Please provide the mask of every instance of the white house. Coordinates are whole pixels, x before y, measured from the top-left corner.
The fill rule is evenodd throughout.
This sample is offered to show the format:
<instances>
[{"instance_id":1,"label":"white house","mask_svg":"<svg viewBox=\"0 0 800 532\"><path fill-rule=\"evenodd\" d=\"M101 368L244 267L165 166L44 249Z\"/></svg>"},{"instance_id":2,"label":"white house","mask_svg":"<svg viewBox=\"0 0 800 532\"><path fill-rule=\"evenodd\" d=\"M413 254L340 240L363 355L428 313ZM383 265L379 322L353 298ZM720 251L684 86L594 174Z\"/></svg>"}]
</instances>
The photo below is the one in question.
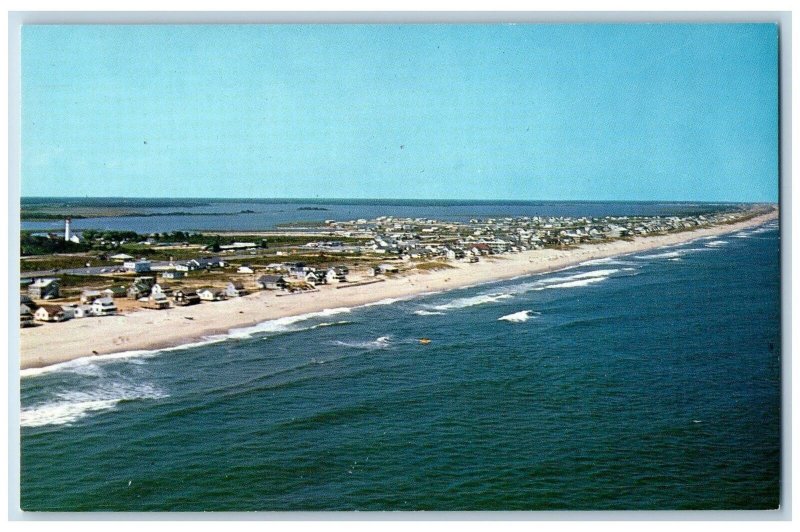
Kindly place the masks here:
<instances>
[{"instance_id":1,"label":"white house","mask_svg":"<svg viewBox=\"0 0 800 532\"><path fill-rule=\"evenodd\" d=\"M79 305L75 305L73 308L74 318L81 318L88 317L94 315L92 305L84 304Z\"/></svg>"},{"instance_id":2,"label":"white house","mask_svg":"<svg viewBox=\"0 0 800 532\"><path fill-rule=\"evenodd\" d=\"M346 275L348 272L347 268L343 267L332 267L327 270L326 275L326 281L329 283L333 283L334 281L343 282L347 282Z\"/></svg>"},{"instance_id":3,"label":"white house","mask_svg":"<svg viewBox=\"0 0 800 532\"><path fill-rule=\"evenodd\" d=\"M57 305L42 305L34 312L34 318L38 321L54 322L63 321L66 319L63 309Z\"/></svg>"},{"instance_id":4,"label":"white house","mask_svg":"<svg viewBox=\"0 0 800 532\"><path fill-rule=\"evenodd\" d=\"M102 316L113 315L117 313L117 308L115 304L113 299L109 297L105 297L94 300L92 304L92 314L96 316Z\"/></svg>"},{"instance_id":5,"label":"white house","mask_svg":"<svg viewBox=\"0 0 800 532\"><path fill-rule=\"evenodd\" d=\"M197 293L202 301L220 301L226 299L225 291L215 290L208 288L204 288L197 291Z\"/></svg>"},{"instance_id":6,"label":"white house","mask_svg":"<svg viewBox=\"0 0 800 532\"><path fill-rule=\"evenodd\" d=\"M158 293L152 293L148 299L148 307L156 309L164 309L169 308L170 304L169 300L165 294L160 292Z\"/></svg>"},{"instance_id":7,"label":"white house","mask_svg":"<svg viewBox=\"0 0 800 532\"><path fill-rule=\"evenodd\" d=\"M151 290L151 294L163 294L166 296L171 296L173 292L173 288L169 286L159 283L153 285Z\"/></svg>"},{"instance_id":8,"label":"white house","mask_svg":"<svg viewBox=\"0 0 800 532\"><path fill-rule=\"evenodd\" d=\"M242 283L238 281L230 281L225 290L225 295L228 297L240 297L248 294L248 291L244 287Z\"/></svg>"},{"instance_id":9,"label":"white house","mask_svg":"<svg viewBox=\"0 0 800 532\"><path fill-rule=\"evenodd\" d=\"M394 265L386 263L380 263L374 270L375 275L379 274L396 273L399 271L398 267Z\"/></svg>"},{"instance_id":10,"label":"white house","mask_svg":"<svg viewBox=\"0 0 800 532\"><path fill-rule=\"evenodd\" d=\"M86 290L81 293L80 299L81 303L86 304L91 304L95 300L103 297L103 293L97 290Z\"/></svg>"}]
</instances>

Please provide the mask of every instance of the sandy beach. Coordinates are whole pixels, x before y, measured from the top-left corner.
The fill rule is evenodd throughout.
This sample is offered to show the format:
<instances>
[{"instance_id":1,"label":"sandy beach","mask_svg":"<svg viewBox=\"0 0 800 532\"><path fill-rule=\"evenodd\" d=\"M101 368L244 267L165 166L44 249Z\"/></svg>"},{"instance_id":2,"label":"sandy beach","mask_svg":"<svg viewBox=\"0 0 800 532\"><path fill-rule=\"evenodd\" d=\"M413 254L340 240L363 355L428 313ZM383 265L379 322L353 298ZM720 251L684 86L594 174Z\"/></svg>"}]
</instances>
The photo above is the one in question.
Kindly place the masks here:
<instances>
[{"instance_id":1,"label":"sandy beach","mask_svg":"<svg viewBox=\"0 0 800 532\"><path fill-rule=\"evenodd\" d=\"M566 250L545 249L483 258L478 264L450 263L454 268L388 278L382 282L338 289L336 285L325 286L319 291L287 296L267 291L225 301L161 310L144 310L118 316L85 318L20 330L20 369L38 368L83 357L141 350L153 350L195 342L207 336L226 333L231 329L250 326L269 320L342 307L353 307L389 299L410 297L422 293L447 290L559 269L588 260L638 252L706 237L739 231L778 218L777 209L771 213L734 224L711 227L693 231L581 246Z\"/></svg>"}]
</instances>

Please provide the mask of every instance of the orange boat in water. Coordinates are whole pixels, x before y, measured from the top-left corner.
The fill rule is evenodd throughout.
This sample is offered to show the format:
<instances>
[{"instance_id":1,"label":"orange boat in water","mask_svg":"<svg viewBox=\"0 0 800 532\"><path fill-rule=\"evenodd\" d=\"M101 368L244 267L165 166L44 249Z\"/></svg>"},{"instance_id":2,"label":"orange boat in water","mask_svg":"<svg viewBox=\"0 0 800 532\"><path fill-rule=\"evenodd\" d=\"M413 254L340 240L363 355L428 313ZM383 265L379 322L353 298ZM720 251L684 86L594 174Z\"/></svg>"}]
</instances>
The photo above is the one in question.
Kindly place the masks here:
<instances>
[{"instance_id":1,"label":"orange boat in water","mask_svg":"<svg viewBox=\"0 0 800 532\"><path fill-rule=\"evenodd\" d=\"M432 341L430 339L426 338L422 338L418 341L422 344L428 344Z\"/></svg>"}]
</instances>

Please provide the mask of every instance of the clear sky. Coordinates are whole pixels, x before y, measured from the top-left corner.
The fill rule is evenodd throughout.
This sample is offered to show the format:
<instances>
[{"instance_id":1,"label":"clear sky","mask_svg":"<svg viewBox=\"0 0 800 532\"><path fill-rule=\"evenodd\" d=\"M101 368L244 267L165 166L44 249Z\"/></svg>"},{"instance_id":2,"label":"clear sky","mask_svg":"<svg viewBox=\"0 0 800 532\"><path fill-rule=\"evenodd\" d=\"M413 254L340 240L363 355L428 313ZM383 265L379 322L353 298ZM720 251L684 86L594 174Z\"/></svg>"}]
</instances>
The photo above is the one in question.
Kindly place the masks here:
<instances>
[{"instance_id":1,"label":"clear sky","mask_svg":"<svg viewBox=\"0 0 800 532\"><path fill-rule=\"evenodd\" d=\"M764 24L707 25L506 25L24 26L22 46L22 194L29 196L266 197L761 201L778 200L778 81L777 26Z\"/></svg>"}]
</instances>

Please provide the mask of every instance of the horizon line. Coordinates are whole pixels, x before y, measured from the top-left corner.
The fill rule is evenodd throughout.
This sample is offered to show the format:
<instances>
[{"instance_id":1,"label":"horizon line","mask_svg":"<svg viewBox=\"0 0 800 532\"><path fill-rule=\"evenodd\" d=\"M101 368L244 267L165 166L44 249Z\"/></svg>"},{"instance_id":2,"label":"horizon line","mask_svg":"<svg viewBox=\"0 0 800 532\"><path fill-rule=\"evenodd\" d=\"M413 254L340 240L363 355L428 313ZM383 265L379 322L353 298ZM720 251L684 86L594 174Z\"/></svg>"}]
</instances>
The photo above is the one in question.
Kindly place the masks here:
<instances>
[{"instance_id":1,"label":"horizon line","mask_svg":"<svg viewBox=\"0 0 800 532\"><path fill-rule=\"evenodd\" d=\"M92 199L121 199L144 200L239 200L250 202L266 200L319 202L324 201L435 201L488 202L518 203L533 202L566 202L589 203L705 203L712 204L716 203L739 204L767 204L776 205L780 204L780 200L732 200L728 199L708 200L680 199L543 199L536 198L525 199L489 198L485 199L471 198L427 198L371 197L367 198L351 197L262 197L258 198L250 197L220 196L59 196L20 195L20 199L67 199L71 200Z\"/></svg>"}]
</instances>

